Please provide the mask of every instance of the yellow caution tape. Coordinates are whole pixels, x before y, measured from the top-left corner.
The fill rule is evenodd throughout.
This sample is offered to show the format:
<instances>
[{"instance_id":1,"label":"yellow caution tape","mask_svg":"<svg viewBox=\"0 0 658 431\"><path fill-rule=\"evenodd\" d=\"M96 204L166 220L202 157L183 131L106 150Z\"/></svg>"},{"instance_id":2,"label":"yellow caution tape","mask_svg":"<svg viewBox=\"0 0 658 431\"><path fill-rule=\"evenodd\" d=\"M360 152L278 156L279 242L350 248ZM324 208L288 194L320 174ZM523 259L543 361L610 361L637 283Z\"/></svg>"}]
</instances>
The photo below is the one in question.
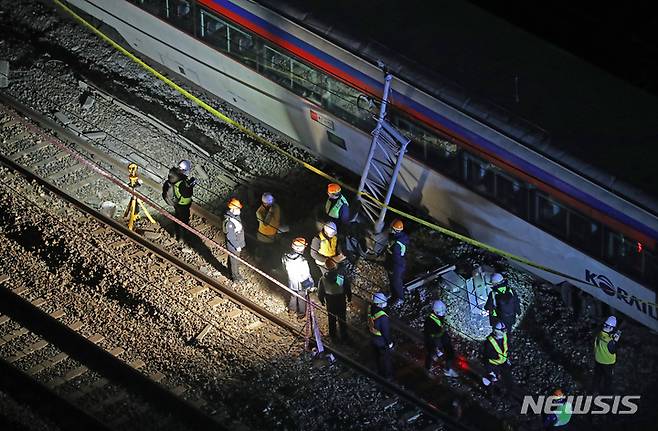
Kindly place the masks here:
<instances>
[{"instance_id":1,"label":"yellow caution tape","mask_svg":"<svg viewBox=\"0 0 658 431\"><path fill-rule=\"evenodd\" d=\"M575 277L536 263L529 260L465 236L385 204L366 192L360 192L356 189L297 157L258 135L254 132L206 103L177 84L134 55L77 14L59 0L53 0L59 7L72 16L72 17L151 74L188 99L192 101L216 117L233 126L258 142L291 159L305 168L320 176L368 199L374 203L400 216L416 222L431 229L506 258L567 279L598 288L596 284ZM638 298L638 302L643 302L654 306L658 305Z\"/></svg>"}]
</instances>

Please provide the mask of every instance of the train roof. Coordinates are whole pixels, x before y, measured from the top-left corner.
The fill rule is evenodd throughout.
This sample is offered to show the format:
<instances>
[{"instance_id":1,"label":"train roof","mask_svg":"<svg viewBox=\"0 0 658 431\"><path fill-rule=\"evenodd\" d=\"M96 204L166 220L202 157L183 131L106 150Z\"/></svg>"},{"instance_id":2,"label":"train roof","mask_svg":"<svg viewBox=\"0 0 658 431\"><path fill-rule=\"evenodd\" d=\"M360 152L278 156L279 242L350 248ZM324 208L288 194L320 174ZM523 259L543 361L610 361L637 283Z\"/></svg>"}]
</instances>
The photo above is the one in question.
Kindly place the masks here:
<instances>
[{"instance_id":1,"label":"train roof","mask_svg":"<svg viewBox=\"0 0 658 431\"><path fill-rule=\"evenodd\" d=\"M467 2L445 1L436 2L414 1L363 1L337 0L330 2L311 2L299 0L255 0L260 4L369 61L383 60L394 74L436 97L475 117L505 134L644 208L658 215L658 176L656 172L658 105L657 98L522 30Z\"/></svg>"}]
</instances>

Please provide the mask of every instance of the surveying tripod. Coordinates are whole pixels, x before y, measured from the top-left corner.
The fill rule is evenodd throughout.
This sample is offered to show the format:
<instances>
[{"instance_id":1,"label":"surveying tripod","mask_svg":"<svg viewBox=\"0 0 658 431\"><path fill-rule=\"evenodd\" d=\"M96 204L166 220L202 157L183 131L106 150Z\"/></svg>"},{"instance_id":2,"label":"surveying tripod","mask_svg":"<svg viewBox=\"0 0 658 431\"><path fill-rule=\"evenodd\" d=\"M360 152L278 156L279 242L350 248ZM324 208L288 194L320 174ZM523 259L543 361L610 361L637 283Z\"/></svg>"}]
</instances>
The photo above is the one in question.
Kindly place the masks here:
<instances>
[{"instance_id":1,"label":"surveying tripod","mask_svg":"<svg viewBox=\"0 0 658 431\"><path fill-rule=\"evenodd\" d=\"M137 174L138 166L135 162L128 165L129 181L128 185L132 190L132 196L123 217L128 219L128 229L132 231L134 228L135 222L140 218L138 205L143 211L148 219L152 224L156 223L150 214L143 202L135 195L135 188L140 186L141 184Z\"/></svg>"}]
</instances>

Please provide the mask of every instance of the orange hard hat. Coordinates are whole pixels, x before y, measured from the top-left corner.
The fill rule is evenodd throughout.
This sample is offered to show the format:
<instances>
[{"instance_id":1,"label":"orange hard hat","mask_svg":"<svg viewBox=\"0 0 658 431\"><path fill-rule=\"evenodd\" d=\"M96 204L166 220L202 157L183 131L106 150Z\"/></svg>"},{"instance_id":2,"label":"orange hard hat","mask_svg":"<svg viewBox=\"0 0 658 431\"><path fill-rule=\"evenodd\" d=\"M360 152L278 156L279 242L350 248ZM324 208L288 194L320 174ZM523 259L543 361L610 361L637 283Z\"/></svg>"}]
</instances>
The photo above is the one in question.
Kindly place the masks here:
<instances>
[{"instance_id":1,"label":"orange hard hat","mask_svg":"<svg viewBox=\"0 0 658 431\"><path fill-rule=\"evenodd\" d=\"M339 185L335 183L330 183L327 187L327 193L330 194L335 194L340 193L342 189L341 189L340 185Z\"/></svg>"},{"instance_id":2,"label":"orange hard hat","mask_svg":"<svg viewBox=\"0 0 658 431\"><path fill-rule=\"evenodd\" d=\"M296 237L292 242L292 246L295 247L305 247L307 246L307 242L305 238L301 237Z\"/></svg>"},{"instance_id":3,"label":"orange hard hat","mask_svg":"<svg viewBox=\"0 0 658 431\"><path fill-rule=\"evenodd\" d=\"M553 396L560 398L566 397L562 389L559 388L554 390Z\"/></svg>"},{"instance_id":4,"label":"orange hard hat","mask_svg":"<svg viewBox=\"0 0 658 431\"><path fill-rule=\"evenodd\" d=\"M394 230L398 231L402 231L404 227L402 220L398 219L395 219L391 224L391 228Z\"/></svg>"},{"instance_id":5,"label":"orange hard hat","mask_svg":"<svg viewBox=\"0 0 658 431\"><path fill-rule=\"evenodd\" d=\"M231 208L235 208L242 209L243 206L240 201L236 198L231 198L228 204L228 207Z\"/></svg>"}]
</instances>

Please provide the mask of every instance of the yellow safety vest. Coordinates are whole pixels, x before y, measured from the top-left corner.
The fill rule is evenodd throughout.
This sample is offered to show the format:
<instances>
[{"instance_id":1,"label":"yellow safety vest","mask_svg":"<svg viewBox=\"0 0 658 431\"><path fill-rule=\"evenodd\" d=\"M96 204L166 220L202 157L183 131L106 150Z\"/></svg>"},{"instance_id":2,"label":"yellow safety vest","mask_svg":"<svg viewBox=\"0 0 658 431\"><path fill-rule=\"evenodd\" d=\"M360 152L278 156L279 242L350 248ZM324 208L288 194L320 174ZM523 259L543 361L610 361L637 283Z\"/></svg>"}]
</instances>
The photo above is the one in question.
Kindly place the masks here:
<instances>
[{"instance_id":1,"label":"yellow safety vest","mask_svg":"<svg viewBox=\"0 0 658 431\"><path fill-rule=\"evenodd\" d=\"M382 310L381 310L374 314L375 315L370 314L370 310L369 308L368 319L368 325L370 333L376 336L382 336L381 332L375 327L375 320L376 320L381 317L388 315Z\"/></svg>"},{"instance_id":2,"label":"yellow safety vest","mask_svg":"<svg viewBox=\"0 0 658 431\"><path fill-rule=\"evenodd\" d=\"M507 340L507 336L505 333L503 336L503 346L502 351L493 335L488 335L487 339L491 344L494 348L498 355L499 355L497 359L489 359L489 363L493 365L501 365L506 362L507 358L508 348Z\"/></svg>"},{"instance_id":3,"label":"yellow safety vest","mask_svg":"<svg viewBox=\"0 0 658 431\"><path fill-rule=\"evenodd\" d=\"M269 210L272 211L270 219L268 223L265 222L265 218L268 212L268 208L262 205L261 205L257 211L257 218L259 225L258 232L266 236L273 236L277 234L280 223L280 210L279 206L275 202Z\"/></svg>"},{"instance_id":4,"label":"yellow safety vest","mask_svg":"<svg viewBox=\"0 0 658 431\"><path fill-rule=\"evenodd\" d=\"M326 238L323 232L319 233L320 242L320 246L318 252L321 255L327 257L333 257L337 254L336 250L337 246L337 237L335 236L331 238Z\"/></svg>"},{"instance_id":5,"label":"yellow safety vest","mask_svg":"<svg viewBox=\"0 0 658 431\"><path fill-rule=\"evenodd\" d=\"M173 184L174 194L174 195L179 205L190 205L192 201L192 197L183 197L181 194L179 189L182 182L182 180L181 180Z\"/></svg>"},{"instance_id":6,"label":"yellow safety vest","mask_svg":"<svg viewBox=\"0 0 658 431\"><path fill-rule=\"evenodd\" d=\"M601 331L596 338L594 343L595 357L596 362L602 364L607 365L616 364L616 353L611 353L608 349L608 343L612 340L612 336L608 332Z\"/></svg>"}]
</instances>

